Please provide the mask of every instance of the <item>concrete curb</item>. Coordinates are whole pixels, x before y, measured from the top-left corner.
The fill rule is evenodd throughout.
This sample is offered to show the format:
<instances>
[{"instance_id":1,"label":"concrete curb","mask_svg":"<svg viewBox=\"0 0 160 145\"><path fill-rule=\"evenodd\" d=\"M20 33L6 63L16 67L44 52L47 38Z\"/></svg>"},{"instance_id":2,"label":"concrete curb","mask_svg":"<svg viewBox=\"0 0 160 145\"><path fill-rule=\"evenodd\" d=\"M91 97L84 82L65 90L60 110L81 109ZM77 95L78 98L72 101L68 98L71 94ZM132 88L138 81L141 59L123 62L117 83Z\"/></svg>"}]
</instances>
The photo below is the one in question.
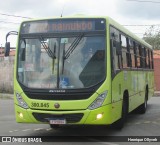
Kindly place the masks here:
<instances>
[{"instance_id":1,"label":"concrete curb","mask_svg":"<svg viewBox=\"0 0 160 145\"><path fill-rule=\"evenodd\" d=\"M156 91L155 93L154 91L154 97L160 97L160 91Z\"/></svg>"}]
</instances>

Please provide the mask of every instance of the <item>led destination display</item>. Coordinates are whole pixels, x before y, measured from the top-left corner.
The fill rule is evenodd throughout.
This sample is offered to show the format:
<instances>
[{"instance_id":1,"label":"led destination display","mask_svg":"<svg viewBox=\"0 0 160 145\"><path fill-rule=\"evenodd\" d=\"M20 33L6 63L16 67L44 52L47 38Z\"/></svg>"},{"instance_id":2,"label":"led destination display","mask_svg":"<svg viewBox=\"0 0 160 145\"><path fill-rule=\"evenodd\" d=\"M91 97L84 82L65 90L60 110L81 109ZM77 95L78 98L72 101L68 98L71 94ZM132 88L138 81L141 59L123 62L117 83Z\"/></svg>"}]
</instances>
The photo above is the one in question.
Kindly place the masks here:
<instances>
[{"instance_id":1,"label":"led destination display","mask_svg":"<svg viewBox=\"0 0 160 145\"><path fill-rule=\"evenodd\" d=\"M101 31L105 30L105 20L103 19L71 19L63 20L55 19L53 20L46 20L40 21L24 22L21 27L21 34L38 33L48 33L71 32L79 32L96 31Z\"/></svg>"}]
</instances>

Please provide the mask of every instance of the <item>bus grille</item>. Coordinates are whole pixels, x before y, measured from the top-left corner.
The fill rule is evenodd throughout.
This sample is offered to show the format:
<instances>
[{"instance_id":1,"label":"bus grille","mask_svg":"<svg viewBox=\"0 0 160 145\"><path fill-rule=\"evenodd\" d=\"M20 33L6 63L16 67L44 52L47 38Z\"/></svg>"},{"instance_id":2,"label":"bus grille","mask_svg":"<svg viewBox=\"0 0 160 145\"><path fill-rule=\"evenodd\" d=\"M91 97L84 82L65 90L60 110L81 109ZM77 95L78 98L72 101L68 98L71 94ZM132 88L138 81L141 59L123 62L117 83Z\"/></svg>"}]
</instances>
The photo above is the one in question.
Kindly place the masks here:
<instances>
[{"instance_id":1,"label":"bus grille","mask_svg":"<svg viewBox=\"0 0 160 145\"><path fill-rule=\"evenodd\" d=\"M57 118L61 118L66 119L67 123L74 123L79 122L82 118L84 114L82 113L70 114L66 114L58 115L52 114L38 113L32 113L32 114L35 118L37 121L44 122L49 122L49 119Z\"/></svg>"}]
</instances>

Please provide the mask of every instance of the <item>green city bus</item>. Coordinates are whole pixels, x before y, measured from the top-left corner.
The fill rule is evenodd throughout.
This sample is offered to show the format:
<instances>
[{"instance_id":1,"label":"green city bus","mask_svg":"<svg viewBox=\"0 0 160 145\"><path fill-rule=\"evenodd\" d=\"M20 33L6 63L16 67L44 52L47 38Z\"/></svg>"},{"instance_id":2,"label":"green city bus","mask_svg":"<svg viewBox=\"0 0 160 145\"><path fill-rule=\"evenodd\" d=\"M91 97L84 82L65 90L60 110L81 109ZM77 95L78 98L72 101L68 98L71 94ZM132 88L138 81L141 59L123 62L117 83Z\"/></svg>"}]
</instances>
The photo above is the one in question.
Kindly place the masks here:
<instances>
[{"instance_id":1,"label":"green city bus","mask_svg":"<svg viewBox=\"0 0 160 145\"><path fill-rule=\"evenodd\" d=\"M139 38L109 17L93 17L75 16L73 17L62 17L50 19L32 20L22 22L18 35L17 47L17 51L15 59L14 76L14 97L16 120L19 123L42 123L49 124L52 128L65 125L112 125L118 128L122 128L127 117L127 114L136 109L140 113L145 113L147 106L147 102L154 92L153 50L151 46ZM6 46L6 53L10 49L7 41Z\"/></svg>"}]
</instances>

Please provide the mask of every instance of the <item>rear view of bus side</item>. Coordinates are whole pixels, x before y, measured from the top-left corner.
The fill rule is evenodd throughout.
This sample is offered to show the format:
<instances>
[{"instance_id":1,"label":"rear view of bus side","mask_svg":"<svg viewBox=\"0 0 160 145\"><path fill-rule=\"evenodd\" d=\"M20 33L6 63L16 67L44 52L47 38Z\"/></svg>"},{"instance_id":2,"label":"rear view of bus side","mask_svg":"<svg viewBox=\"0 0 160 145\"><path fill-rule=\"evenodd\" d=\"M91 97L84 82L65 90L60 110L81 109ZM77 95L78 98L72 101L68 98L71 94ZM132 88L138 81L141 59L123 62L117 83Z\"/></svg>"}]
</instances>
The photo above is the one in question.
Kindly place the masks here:
<instances>
[{"instance_id":1,"label":"rear view of bus side","mask_svg":"<svg viewBox=\"0 0 160 145\"><path fill-rule=\"evenodd\" d=\"M14 99L15 105L16 121L20 123L43 123L48 124L53 128L62 125L108 125L112 124L118 128L122 128L129 112L137 108L140 113L145 113L148 99L153 95L154 89L153 58L153 54L152 47L127 30L109 17L85 17L71 17L26 21L22 23L19 31L17 49L14 73Z\"/></svg>"}]
</instances>

